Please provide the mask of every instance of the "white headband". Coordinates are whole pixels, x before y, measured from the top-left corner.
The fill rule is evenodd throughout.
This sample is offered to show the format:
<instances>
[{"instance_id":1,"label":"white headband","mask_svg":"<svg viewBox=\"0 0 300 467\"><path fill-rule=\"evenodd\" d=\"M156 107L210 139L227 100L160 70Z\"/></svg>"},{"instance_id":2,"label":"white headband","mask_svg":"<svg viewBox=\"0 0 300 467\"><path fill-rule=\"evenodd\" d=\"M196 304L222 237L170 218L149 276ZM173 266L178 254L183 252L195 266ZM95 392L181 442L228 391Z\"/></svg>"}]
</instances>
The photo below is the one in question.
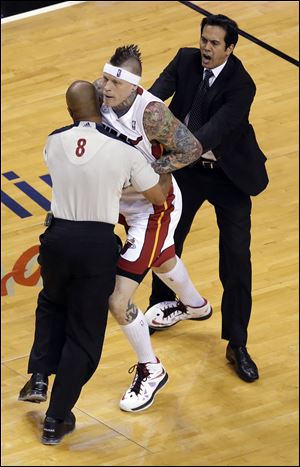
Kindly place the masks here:
<instances>
[{"instance_id":1,"label":"white headband","mask_svg":"<svg viewBox=\"0 0 300 467\"><path fill-rule=\"evenodd\" d=\"M137 85L138 85L141 79L141 77L130 72L122 68L114 66L110 64L106 63L104 66L103 71L108 73L118 78L126 81L132 84Z\"/></svg>"}]
</instances>

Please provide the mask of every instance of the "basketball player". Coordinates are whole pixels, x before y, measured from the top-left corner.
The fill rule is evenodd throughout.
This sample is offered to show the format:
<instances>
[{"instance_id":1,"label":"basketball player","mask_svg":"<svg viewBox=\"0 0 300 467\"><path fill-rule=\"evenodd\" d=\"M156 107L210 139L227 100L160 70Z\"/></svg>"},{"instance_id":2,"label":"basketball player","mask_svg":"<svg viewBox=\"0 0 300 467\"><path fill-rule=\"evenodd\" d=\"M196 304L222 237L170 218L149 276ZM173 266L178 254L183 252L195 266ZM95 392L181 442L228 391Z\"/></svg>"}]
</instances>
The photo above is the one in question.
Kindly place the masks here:
<instances>
[{"instance_id":1,"label":"basketball player","mask_svg":"<svg viewBox=\"0 0 300 467\"><path fill-rule=\"evenodd\" d=\"M153 205L131 188L124 191L120 203L120 212L127 229L127 240L119 258L115 289L110 299L110 309L139 357L133 382L120 401L120 408L128 412L142 410L151 405L155 394L163 382L164 374L162 365L156 358L151 347L148 324L144 315L130 299L150 268L175 292L180 301L164 302L156 305L161 327L168 327L178 321L188 319L203 320L211 317L212 309L208 301L201 296L192 283L181 259L175 256L173 235L181 214L182 204L180 189L172 176L172 186L165 202L162 206ZM174 117L163 102L139 86L142 68L141 63L141 55L136 44L117 48L109 63L105 64L102 78L98 79L94 84L103 103L101 110L103 122L114 133L124 135L158 171L160 166L170 171L175 170L193 162L201 156L202 146L182 123ZM166 155L156 161L162 155L161 146L165 149Z\"/></svg>"}]
</instances>

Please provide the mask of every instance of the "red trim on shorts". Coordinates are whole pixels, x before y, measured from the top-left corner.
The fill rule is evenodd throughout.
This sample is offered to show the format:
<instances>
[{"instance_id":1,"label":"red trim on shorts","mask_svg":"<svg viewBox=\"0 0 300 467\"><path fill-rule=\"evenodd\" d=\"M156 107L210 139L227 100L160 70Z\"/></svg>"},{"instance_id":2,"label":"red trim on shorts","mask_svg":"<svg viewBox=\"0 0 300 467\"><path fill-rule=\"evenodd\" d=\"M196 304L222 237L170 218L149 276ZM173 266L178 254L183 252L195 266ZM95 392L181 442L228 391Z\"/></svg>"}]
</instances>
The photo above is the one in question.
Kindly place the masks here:
<instances>
[{"instance_id":1,"label":"red trim on shorts","mask_svg":"<svg viewBox=\"0 0 300 467\"><path fill-rule=\"evenodd\" d=\"M174 257L176 253L175 252L175 245L173 244L162 252L158 258L152 263L152 267L158 267L168 260Z\"/></svg>"},{"instance_id":2,"label":"red trim on shorts","mask_svg":"<svg viewBox=\"0 0 300 467\"><path fill-rule=\"evenodd\" d=\"M170 216L174 209L174 205L172 203L175 197L173 193L173 186L171 186L169 194L165 203L161 206L153 205L154 213L149 215L143 246L139 258L133 262L120 257L118 263L118 268L135 274L143 274L150 267L162 264L168 259L175 255L175 249L174 244L172 245L162 252L161 250L168 234L171 217ZM170 255L173 250L174 254Z\"/></svg>"}]
</instances>

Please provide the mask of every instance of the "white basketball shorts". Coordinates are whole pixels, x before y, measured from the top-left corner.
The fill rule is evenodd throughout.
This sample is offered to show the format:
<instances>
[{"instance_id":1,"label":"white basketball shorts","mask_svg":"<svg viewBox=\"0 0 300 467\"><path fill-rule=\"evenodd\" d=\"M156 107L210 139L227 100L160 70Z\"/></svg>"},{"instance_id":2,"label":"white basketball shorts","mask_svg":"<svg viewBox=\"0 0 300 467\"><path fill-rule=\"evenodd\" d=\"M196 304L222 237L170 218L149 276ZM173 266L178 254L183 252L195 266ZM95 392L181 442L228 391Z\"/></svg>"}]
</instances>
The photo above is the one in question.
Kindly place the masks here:
<instances>
[{"instance_id":1,"label":"white basketball shorts","mask_svg":"<svg viewBox=\"0 0 300 467\"><path fill-rule=\"evenodd\" d=\"M121 275L123 270L125 277L145 275L149 268L159 266L169 259L175 256L174 233L182 212L182 199L180 190L174 177L172 177L172 184L167 198L164 204L160 206L153 205L149 202L140 194L133 199L122 200L120 204L120 218L119 222L126 226L127 238L118 262L118 274Z\"/></svg>"}]
</instances>

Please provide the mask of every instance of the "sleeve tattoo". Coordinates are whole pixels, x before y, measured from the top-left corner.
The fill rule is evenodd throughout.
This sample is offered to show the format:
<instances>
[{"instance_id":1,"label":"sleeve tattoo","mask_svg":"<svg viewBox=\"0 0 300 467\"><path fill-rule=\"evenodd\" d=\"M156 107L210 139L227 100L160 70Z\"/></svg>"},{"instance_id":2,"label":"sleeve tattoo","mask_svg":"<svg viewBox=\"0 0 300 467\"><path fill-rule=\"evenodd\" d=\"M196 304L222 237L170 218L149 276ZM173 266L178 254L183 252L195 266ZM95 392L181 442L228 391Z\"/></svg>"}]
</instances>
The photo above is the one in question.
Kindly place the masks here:
<instances>
[{"instance_id":1,"label":"sleeve tattoo","mask_svg":"<svg viewBox=\"0 0 300 467\"><path fill-rule=\"evenodd\" d=\"M166 153L157 160L152 165L155 171L160 174L171 172L195 162L201 155L203 151L202 145L192 134L185 125L178 120L171 112L164 103L158 102L151 102L146 108L144 112L143 122L145 131L149 141L156 141L160 143L164 146Z\"/></svg>"}]
</instances>

